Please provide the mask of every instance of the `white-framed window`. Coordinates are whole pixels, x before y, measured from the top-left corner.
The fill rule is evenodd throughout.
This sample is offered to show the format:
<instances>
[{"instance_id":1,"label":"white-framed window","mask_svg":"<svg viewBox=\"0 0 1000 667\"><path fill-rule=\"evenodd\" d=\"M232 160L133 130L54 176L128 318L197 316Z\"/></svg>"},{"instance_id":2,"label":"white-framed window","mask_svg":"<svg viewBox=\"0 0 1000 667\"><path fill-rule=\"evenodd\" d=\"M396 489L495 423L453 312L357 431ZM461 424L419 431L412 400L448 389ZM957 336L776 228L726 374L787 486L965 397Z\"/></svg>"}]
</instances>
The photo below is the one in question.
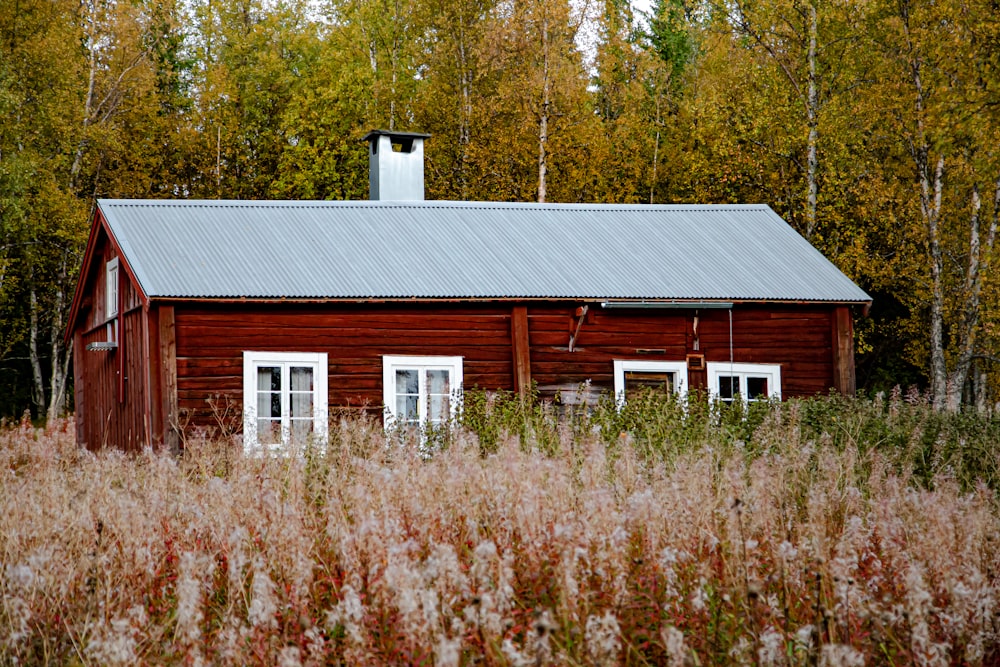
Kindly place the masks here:
<instances>
[{"instance_id":1,"label":"white-framed window","mask_svg":"<svg viewBox=\"0 0 1000 667\"><path fill-rule=\"evenodd\" d=\"M712 396L726 403L732 403L738 397L745 402L765 401L772 398L781 400L781 373L779 365L746 363L708 362L707 369L709 391Z\"/></svg>"},{"instance_id":2,"label":"white-framed window","mask_svg":"<svg viewBox=\"0 0 1000 667\"><path fill-rule=\"evenodd\" d=\"M659 390L685 396L688 384L687 362L672 362L641 360L614 360L614 389L617 402L620 406L626 402L630 394L643 389Z\"/></svg>"},{"instance_id":3,"label":"white-framed window","mask_svg":"<svg viewBox=\"0 0 1000 667\"><path fill-rule=\"evenodd\" d=\"M110 319L118 314L119 291L119 259L116 257L106 262L106 301L105 305L106 319Z\"/></svg>"},{"instance_id":4,"label":"white-framed window","mask_svg":"<svg viewBox=\"0 0 1000 667\"><path fill-rule=\"evenodd\" d=\"M327 390L328 364L326 353L295 353L245 351L243 356L244 366L244 447L246 451L276 449L290 445L303 445L309 442L325 445L327 436L328 394Z\"/></svg>"},{"instance_id":5,"label":"white-framed window","mask_svg":"<svg viewBox=\"0 0 1000 667\"><path fill-rule=\"evenodd\" d=\"M463 381L463 358L459 356L395 356L385 355L383 359L383 399L385 407L386 426L405 425L420 427L445 424L456 412L458 395L461 390Z\"/></svg>"}]
</instances>

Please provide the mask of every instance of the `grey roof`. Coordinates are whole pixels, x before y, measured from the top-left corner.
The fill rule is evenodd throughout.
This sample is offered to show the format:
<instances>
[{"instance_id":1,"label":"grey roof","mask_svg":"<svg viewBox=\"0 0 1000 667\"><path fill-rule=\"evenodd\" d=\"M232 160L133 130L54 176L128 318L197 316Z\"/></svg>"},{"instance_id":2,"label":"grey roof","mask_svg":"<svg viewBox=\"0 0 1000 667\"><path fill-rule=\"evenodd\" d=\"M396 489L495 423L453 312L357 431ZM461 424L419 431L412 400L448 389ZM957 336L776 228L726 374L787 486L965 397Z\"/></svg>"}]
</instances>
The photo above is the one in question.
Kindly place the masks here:
<instances>
[{"instance_id":1,"label":"grey roof","mask_svg":"<svg viewBox=\"0 0 1000 667\"><path fill-rule=\"evenodd\" d=\"M283 298L501 298L759 300L866 302L871 298L765 205L599 205L490 203L438 201L403 202L99 200L98 205L144 292L150 297Z\"/></svg>"}]
</instances>

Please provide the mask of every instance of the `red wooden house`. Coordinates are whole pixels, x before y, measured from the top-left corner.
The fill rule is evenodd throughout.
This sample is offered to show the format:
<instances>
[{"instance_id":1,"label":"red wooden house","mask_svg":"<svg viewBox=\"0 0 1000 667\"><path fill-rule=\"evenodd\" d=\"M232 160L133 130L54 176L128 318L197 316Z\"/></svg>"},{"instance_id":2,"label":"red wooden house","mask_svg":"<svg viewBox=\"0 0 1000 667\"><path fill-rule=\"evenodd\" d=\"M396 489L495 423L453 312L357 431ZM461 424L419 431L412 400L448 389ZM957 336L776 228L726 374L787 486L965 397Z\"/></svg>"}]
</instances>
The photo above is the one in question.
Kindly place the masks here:
<instances>
[{"instance_id":1,"label":"red wooden house","mask_svg":"<svg viewBox=\"0 0 1000 667\"><path fill-rule=\"evenodd\" d=\"M66 334L73 339L78 442L90 448L176 445L182 428L216 426L214 411L226 406L241 415L244 446L279 445L306 436L324 438L328 411L336 406L385 410L386 419L425 424L447 419L461 386L526 391L534 382L543 396L570 398L582 383L625 399L636 386L657 385L681 392L700 387L727 401L854 391L852 309L869 305L870 298L766 206L675 206L493 203L423 201L422 134L370 133L371 202L99 200Z\"/></svg>"}]
</instances>

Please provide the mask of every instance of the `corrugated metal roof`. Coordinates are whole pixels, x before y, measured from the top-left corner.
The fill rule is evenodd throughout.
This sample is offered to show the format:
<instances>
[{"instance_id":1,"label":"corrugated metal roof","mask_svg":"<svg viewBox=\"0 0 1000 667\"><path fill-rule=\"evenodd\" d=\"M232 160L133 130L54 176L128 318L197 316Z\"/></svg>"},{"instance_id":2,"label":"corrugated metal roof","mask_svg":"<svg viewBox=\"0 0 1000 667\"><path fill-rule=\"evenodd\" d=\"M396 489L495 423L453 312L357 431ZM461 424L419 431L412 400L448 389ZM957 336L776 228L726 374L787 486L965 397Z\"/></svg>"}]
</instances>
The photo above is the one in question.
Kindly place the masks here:
<instances>
[{"instance_id":1,"label":"corrugated metal roof","mask_svg":"<svg viewBox=\"0 0 1000 667\"><path fill-rule=\"evenodd\" d=\"M286 298L503 298L777 300L867 302L869 297L767 206L613 205L531 204L434 201L414 202L374 202L99 200L99 208L146 294L151 297Z\"/></svg>"}]
</instances>

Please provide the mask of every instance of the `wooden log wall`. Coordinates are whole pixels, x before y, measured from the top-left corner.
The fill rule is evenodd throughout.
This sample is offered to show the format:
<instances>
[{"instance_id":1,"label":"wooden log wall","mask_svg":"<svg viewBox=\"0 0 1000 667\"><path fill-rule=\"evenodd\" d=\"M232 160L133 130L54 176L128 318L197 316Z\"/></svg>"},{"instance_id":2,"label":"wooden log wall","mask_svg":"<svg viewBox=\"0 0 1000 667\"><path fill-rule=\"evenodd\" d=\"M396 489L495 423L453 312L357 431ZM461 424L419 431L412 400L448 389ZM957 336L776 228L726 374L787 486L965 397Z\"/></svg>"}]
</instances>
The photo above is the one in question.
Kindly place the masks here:
<instances>
[{"instance_id":1,"label":"wooden log wall","mask_svg":"<svg viewBox=\"0 0 1000 667\"><path fill-rule=\"evenodd\" d=\"M129 451L141 449L147 444L148 366L145 359L146 333L140 297L123 269L119 267L119 316L108 318L106 306L106 263L114 256L110 244L104 243L100 248L87 281L87 294L83 310L80 314L83 324L74 336L75 403L78 441L89 449L113 447ZM119 346L113 350L87 350L87 344L115 340Z\"/></svg>"},{"instance_id":2,"label":"wooden log wall","mask_svg":"<svg viewBox=\"0 0 1000 667\"><path fill-rule=\"evenodd\" d=\"M613 392L613 359L639 359L651 361L684 361L689 354L703 354L706 362L726 362L730 360L730 311L725 309L681 310L603 310L598 306L590 308L576 337L574 350L569 352L568 343L579 319L573 306L560 307L532 306L529 310L532 374L544 397L567 389L587 378L596 392ZM832 328L833 307L820 305L738 304L732 309L732 358L734 362L781 364L783 397L822 395L835 385ZM706 388L707 372L689 372L689 383L692 388ZM698 320L697 332L694 325L695 316Z\"/></svg>"},{"instance_id":3,"label":"wooden log wall","mask_svg":"<svg viewBox=\"0 0 1000 667\"><path fill-rule=\"evenodd\" d=\"M517 390L532 380L545 398L575 387L589 379L595 392L613 392L613 360L620 359L683 361L688 354L703 354L707 362L730 360L730 313L726 310L604 310L594 303L581 315L581 304L449 304L413 304L176 304L172 335L176 341L176 408L163 404L164 411L177 410L180 424L217 432L221 410L226 409L232 430L241 428L243 352L247 350L325 352L329 359L329 407L382 413L382 355L451 355L464 357L465 387ZM736 305L732 311L732 355L735 362L781 364L784 397L824 394L837 384L834 372L835 309L825 305ZM689 374L690 386L705 388L705 371Z\"/></svg>"},{"instance_id":4,"label":"wooden log wall","mask_svg":"<svg viewBox=\"0 0 1000 667\"><path fill-rule=\"evenodd\" d=\"M510 306L448 304L444 306L348 305L176 305L175 314L177 381L177 402L182 422L210 429L219 428L215 418L220 406L237 401L242 412L243 351L326 352L329 363L329 403L331 410L340 407L382 415L382 355L444 355L465 357L463 372L466 387L513 389L513 372L511 352ZM205 402L216 396L216 408Z\"/></svg>"}]
</instances>

